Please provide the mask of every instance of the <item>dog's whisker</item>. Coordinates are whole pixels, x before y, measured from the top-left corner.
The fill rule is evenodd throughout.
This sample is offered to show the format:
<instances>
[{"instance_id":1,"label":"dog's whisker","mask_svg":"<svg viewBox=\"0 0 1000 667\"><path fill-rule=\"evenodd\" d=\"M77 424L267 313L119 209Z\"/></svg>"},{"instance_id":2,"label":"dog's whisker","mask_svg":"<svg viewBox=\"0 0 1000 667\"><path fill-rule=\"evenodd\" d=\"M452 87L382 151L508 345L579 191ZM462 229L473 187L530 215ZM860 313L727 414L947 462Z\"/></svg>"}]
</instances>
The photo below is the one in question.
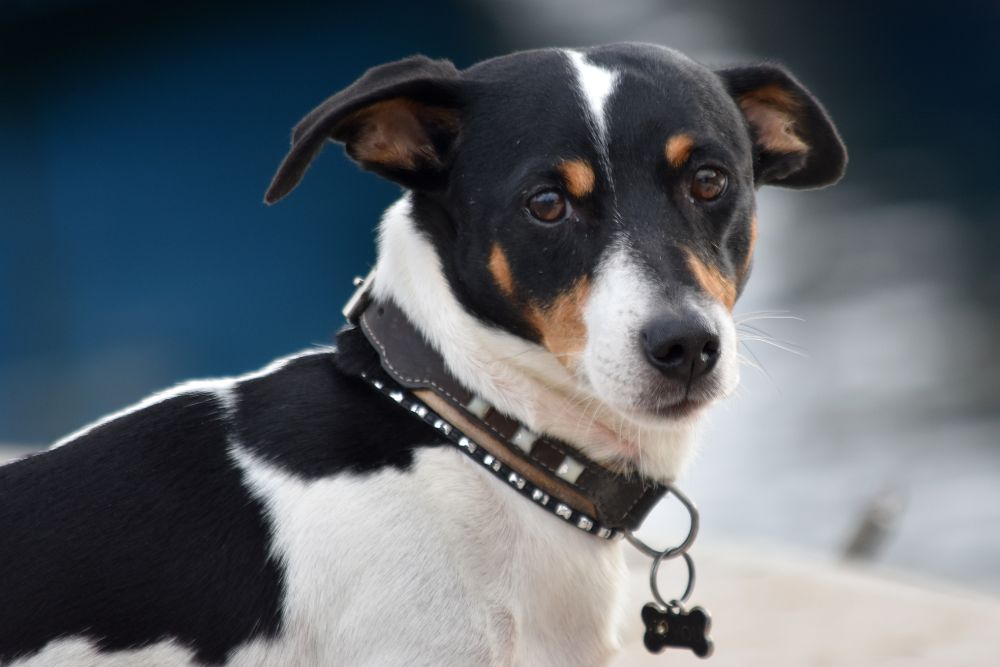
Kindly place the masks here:
<instances>
[{"instance_id":1,"label":"dog's whisker","mask_svg":"<svg viewBox=\"0 0 1000 667\"><path fill-rule=\"evenodd\" d=\"M752 341L763 343L803 358L808 358L808 354L805 350L789 344L784 344L774 339L762 336L741 335L740 338L741 343Z\"/></svg>"},{"instance_id":2,"label":"dog's whisker","mask_svg":"<svg viewBox=\"0 0 1000 667\"><path fill-rule=\"evenodd\" d=\"M737 327L737 332L742 333L748 331L755 335L757 335L786 344L793 347L799 347L788 341L780 339L767 331L759 327L747 324L739 324Z\"/></svg>"},{"instance_id":3,"label":"dog's whisker","mask_svg":"<svg viewBox=\"0 0 1000 667\"><path fill-rule=\"evenodd\" d=\"M740 345L742 345L744 350L752 357L755 363L751 367L758 369L767 379L776 390L780 393L780 387L758 357L749 346L748 346L742 341L740 341Z\"/></svg>"},{"instance_id":4,"label":"dog's whisker","mask_svg":"<svg viewBox=\"0 0 1000 667\"><path fill-rule=\"evenodd\" d=\"M763 372L764 370L759 364L743 355L738 353L737 358L739 362L759 372Z\"/></svg>"},{"instance_id":5,"label":"dog's whisker","mask_svg":"<svg viewBox=\"0 0 1000 667\"><path fill-rule=\"evenodd\" d=\"M754 311L734 316L734 321L737 325L752 321L767 320L789 320L805 322L805 319L799 316L790 314L789 311L781 310L774 310L768 311Z\"/></svg>"}]
</instances>

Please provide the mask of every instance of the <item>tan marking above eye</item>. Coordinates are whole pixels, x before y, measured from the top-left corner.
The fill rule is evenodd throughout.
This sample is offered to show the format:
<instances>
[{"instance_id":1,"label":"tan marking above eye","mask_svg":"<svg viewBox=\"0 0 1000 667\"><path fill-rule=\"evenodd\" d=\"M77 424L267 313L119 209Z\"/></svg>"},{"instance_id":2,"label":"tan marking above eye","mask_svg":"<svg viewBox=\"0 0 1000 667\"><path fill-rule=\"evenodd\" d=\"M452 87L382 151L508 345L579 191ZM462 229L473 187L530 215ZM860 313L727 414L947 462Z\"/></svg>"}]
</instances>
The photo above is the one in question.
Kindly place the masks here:
<instances>
[{"instance_id":1,"label":"tan marking above eye","mask_svg":"<svg viewBox=\"0 0 1000 667\"><path fill-rule=\"evenodd\" d=\"M688 265L695 279L701 288L708 294L723 304L728 310L732 310L736 300L736 288L732 281L726 277L716 268L708 265L704 262L689 248L685 248L688 259Z\"/></svg>"},{"instance_id":2,"label":"tan marking above eye","mask_svg":"<svg viewBox=\"0 0 1000 667\"><path fill-rule=\"evenodd\" d=\"M775 85L770 85L752 91L741 96L738 102L747 120L755 130L757 143L766 150L773 153L792 153L807 152L809 147L794 131L796 113L800 106L799 102L787 91Z\"/></svg>"},{"instance_id":3,"label":"tan marking above eye","mask_svg":"<svg viewBox=\"0 0 1000 667\"><path fill-rule=\"evenodd\" d=\"M562 161L557 167L564 179L568 191L576 198L583 198L589 195L593 190L596 179L595 173L592 167L586 160L580 159Z\"/></svg>"},{"instance_id":4,"label":"tan marking above eye","mask_svg":"<svg viewBox=\"0 0 1000 667\"><path fill-rule=\"evenodd\" d=\"M690 135L683 133L679 133L670 137L666 143L665 150L665 155L668 162L672 167L678 168L684 165L689 158L694 145L694 140Z\"/></svg>"},{"instance_id":5,"label":"tan marking above eye","mask_svg":"<svg viewBox=\"0 0 1000 667\"><path fill-rule=\"evenodd\" d=\"M506 296L512 296L514 292L514 282L510 267L506 256L499 244L494 243L491 250L488 267L497 285Z\"/></svg>"},{"instance_id":6,"label":"tan marking above eye","mask_svg":"<svg viewBox=\"0 0 1000 667\"><path fill-rule=\"evenodd\" d=\"M587 331L583 316L590 292L590 281L585 277L577 280L569 290L559 296L550 304L544 307L534 304L529 306L526 313L527 321L540 333L542 345L552 353L564 367L573 371L586 344Z\"/></svg>"}]
</instances>

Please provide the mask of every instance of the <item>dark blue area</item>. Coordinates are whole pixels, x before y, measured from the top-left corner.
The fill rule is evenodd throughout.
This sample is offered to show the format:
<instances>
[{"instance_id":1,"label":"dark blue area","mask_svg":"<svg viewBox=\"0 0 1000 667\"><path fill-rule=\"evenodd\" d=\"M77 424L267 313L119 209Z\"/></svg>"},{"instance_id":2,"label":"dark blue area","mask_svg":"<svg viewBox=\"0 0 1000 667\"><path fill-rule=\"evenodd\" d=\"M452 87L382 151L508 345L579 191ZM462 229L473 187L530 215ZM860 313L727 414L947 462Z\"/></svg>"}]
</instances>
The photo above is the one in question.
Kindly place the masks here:
<instances>
[{"instance_id":1,"label":"dark blue area","mask_svg":"<svg viewBox=\"0 0 1000 667\"><path fill-rule=\"evenodd\" d=\"M0 442L42 443L156 389L190 377L240 373L314 343L329 343L341 322L340 305L350 292L350 277L366 271L373 258L373 229L382 210L399 194L398 188L359 170L331 145L293 196L270 209L262 203L263 192L287 147L291 126L320 100L354 80L365 68L417 52L454 59L460 67L485 55L485 42L468 10L443 2L385 4L376 12L363 4L233 3L207 9L197 5L143 6L98 2L75 11L28 14L0 28L0 259Z\"/></svg>"}]
</instances>

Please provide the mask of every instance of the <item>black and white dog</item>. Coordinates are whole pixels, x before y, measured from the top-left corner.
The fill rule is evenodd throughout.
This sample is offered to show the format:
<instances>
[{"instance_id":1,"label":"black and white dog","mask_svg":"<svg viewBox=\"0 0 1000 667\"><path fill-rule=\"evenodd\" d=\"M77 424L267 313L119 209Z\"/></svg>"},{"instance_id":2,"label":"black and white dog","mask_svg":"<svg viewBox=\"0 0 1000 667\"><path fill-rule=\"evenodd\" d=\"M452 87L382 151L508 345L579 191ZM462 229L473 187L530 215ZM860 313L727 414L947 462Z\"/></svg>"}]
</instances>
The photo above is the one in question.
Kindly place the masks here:
<instances>
[{"instance_id":1,"label":"black and white dog","mask_svg":"<svg viewBox=\"0 0 1000 667\"><path fill-rule=\"evenodd\" d=\"M601 665L616 652L624 569L621 541L598 538L535 506L360 377L380 359L358 326L340 332L337 348L310 350L243 377L186 383L91 425L46 452L0 467L0 664L9 665ZM755 188L765 184L804 188L833 184L845 169L846 153L827 115L808 91L784 70L771 64L712 71L667 48L620 43L583 50L543 50L506 55L460 71L447 62L414 57L375 68L305 117L266 197L272 203L293 189L328 138L341 143L356 163L407 188L382 219L370 302L396 305L439 355L456 382L532 432L556 438L607 469L652 480L673 480L689 456L697 417L710 403L735 389L738 378L732 308L749 275L756 231Z\"/></svg>"}]
</instances>

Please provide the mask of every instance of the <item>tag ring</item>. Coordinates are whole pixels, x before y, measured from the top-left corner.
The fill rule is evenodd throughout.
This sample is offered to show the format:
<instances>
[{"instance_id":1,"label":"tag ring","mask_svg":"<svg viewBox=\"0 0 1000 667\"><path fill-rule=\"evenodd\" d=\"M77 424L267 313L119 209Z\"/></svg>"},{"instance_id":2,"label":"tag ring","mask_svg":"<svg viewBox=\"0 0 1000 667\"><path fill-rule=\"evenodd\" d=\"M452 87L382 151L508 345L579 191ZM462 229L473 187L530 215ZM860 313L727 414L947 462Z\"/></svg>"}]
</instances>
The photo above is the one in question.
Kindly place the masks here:
<instances>
[{"instance_id":1,"label":"tag ring","mask_svg":"<svg viewBox=\"0 0 1000 667\"><path fill-rule=\"evenodd\" d=\"M666 560L674 558L687 552L694 542L698 534L700 525L699 513L693 501L671 484L665 484L667 492L677 498L689 515L690 525L688 534L680 545L663 550L657 550L647 544L637 537L632 530L625 530L624 535L628 542L645 555L655 560L654 571L660 560Z\"/></svg>"},{"instance_id":2,"label":"tag ring","mask_svg":"<svg viewBox=\"0 0 1000 667\"><path fill-rule=\"evenodd\" d=\"M656 602L664 609L674 608L675 609L683 609L683 605L689 598L694 588L696 576L694 563L692 558L689 554L685 552L681 554L685 562L687 568L688 576L687 584L682 595L678 598L672 599L669 603L665 601L659 591L657 579L658 571L661 562L673 557L669 555L670 551L664 551L654 558L650 573L650 586L652 594Z\"/></svg>"}]
</instances>

